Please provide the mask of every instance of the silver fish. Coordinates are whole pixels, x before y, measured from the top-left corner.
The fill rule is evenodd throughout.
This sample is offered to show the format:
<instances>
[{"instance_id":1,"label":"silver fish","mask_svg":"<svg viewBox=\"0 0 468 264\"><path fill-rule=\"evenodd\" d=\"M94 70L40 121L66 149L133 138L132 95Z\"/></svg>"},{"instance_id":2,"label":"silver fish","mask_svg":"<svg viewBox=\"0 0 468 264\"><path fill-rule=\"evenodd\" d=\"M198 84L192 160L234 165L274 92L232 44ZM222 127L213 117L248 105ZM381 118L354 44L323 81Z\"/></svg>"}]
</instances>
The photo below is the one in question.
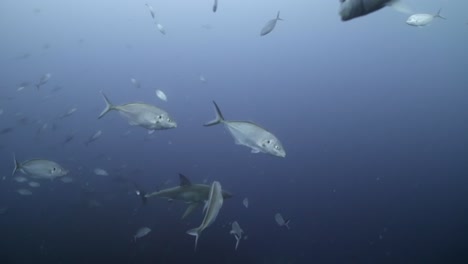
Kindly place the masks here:
<instances>
[{"instance_id":1,"label":"silver fish","mask_svg":"<svg viewBox=\"0 0 468 264\"><path fill-rule=\"evenodd\" d=\"M249 206L249 202L248 198L244 198L243 203L243 204L245 207L246 208L250 207Z\"/></svg>"},{"instance_id":2,"label":"silver fish","mask_svg":"<svg viewBox=\"0 0 468 264\"><path fill-rule=\"evenodd\" d=\"M440 8L436 14L414 14L409 17L406 22L406 24L411 25L409 26L421 27L425 26L431 23L434 19L435 18L440 18L445 20L446 18L440 15L441 10Z\"/></svg>"},{"instance_id":3,"label":"silver fish","mask_svg":"<svg viewBox=\"0 0 468 264\"><path fill-rule=\"evenodd\" d=\"M53 179L67 175L69 171L65 169L59 164L53 161L41 159L35 159L29 160L19 163L14 156L14 163L15 167L12 173L12 177L18 171L32 178L43 179Z\"/></svg>"},{"instance_id":4,"label":"silver fish","mask_svg":"<svg viewBox=\"0 0 468 264\"><path fill-rule=\"evenodd\" d=\"M124 118L128 120L129 124L133 126L140 126L144 128L149 130L149 133L151 133L155 130L161 130L175 128L177 127L177 123L171 118L167 112L155 106L143 103L131 103L120 105L113 105L108 99L105 94L101 92L106 104L105 108L99 116L98 119L102 118L106 114L111 110L115 110L119 112Z\"/></svg>"},{"instance_id":5,"label":"silver fish","mask_svg":"<svg viewBox=\"0 0 468 264\"><path fill-rule=\"evenodd\" d=\"M36 85L37 90L39 90L41 86L45 85L50 79L52 75L49 73L44 74L42 77L41 77L39 81Z\"/></svg>"},{"instance_id":6,"label":"silver fish","mask_svg":"<svg viewBox=\"0 0 468 264\"><path fill-rule=\"evenodd\" d=\"M144 4L148 7L148 8L153 19L155 19L155 13L153 7L147 3Z\"/></svg>"},{"instance_id":7,"label":"silver fish","mask_svg":"<svg viewBox=\"0 0 468 264\"><path fill-rule=\"evenodd\" d=\"M147 235L151 232L151 229L147 227L143 227L139 229L138 229L134 236L134 241Z\"/></svg>"},{"instance_id":8,"label":"silver fish","mask_svg":"<svg viewBox=\"0 0 468 264\"><path fill-rule=\"evenodd\" d=\"M158 23L156 25L158 30L161 34L166 35L166 31L164 27L162 27L164 26Z\"/></svg>"},{"instance_id":9,"label":"silver fish","mask_svg":"<svg viewBox=\"0 0 468 264\"><path fill-rule=\"evenodd\" d=\"M204 230L212 224L216 219L223 204L223 200L222 189L221 185L218 181L214 181L211 186L208 200L205 205L205 209L206 209L204 218L201 224L198 228L194 228L187 231L187 234L195 236L195 251L196 251L198 239Z\"/></svg>"},{"instance_id":10,"label":"silver fish","mask_svg":"<svg viewBox=\"0 0 468 264\"><path fill-rule=\"evenodd\" d=\"M236 144L245 146L251 148L251 153L257 153L261 152L280 157L285 157L286 153L280 141L275 135L254 123L246 121L229 121L225 120L217 104L213 100L216 112L216 119L203 125L206 126L211 126L222 123L228 130L234 138Z\"/></svg>"},{"instance_id":11,"label":"silver fish","mask_svg":"<svg viewBox=\"0 0 468 264\"><path fill-rule=\"evenodd\" d=\"M59 115L59 119L62 119L70 116L78 110L77 108L71 108L70 110L60 116Z\"/></svg>"},{"instance_id":12,"label":"silver fish","mask_svg":"<svg viewBox=\"0 0 468 264\"><path fill-rule=\"evenodd\" d=\"M271 32L275 27L278 20L281 21L283 21L284 20L280 18L280 11L278 11L277 14L276 18L269 21L268 21L262 29L260 33L260 36L263 36Z\"/></svg>"},{"instance_id":13,"label":"silver fish","mask_svg":"<svg viewBox=\"0 0 468 264\"><path fill-rule=\"evenodd\" d=\"M91 143L95 141L102 135L102 131L100 130L99 130L93 134L88 140L83 143L87 146Z\"/></svg>"},{"instance_id":14,"label":"silver fish","mask_svg":"<svg viewBox=\"0 0 468 264\"><path fill-rule=\"evenodd\" d=\"M275 216L275 220L276 222L280 227L285 226L288 228L286 229L290 229L289 227L290 219L289 219L285 221L283 217L280 213L276 213Z\"/></svg>"},{"instance_id":15,"label":"silver fish","mask_svg":"<svg viewBox=\"0 0 468 264\"><path fill-rule=\"evenodd\" d=\"M230 234L233 234L235 236L236 240L235 250L237 250L238 246L244 232L241 228L237 221L234 221L232 224L232 228L230 232Z\"/></svg>"}]
</instances>

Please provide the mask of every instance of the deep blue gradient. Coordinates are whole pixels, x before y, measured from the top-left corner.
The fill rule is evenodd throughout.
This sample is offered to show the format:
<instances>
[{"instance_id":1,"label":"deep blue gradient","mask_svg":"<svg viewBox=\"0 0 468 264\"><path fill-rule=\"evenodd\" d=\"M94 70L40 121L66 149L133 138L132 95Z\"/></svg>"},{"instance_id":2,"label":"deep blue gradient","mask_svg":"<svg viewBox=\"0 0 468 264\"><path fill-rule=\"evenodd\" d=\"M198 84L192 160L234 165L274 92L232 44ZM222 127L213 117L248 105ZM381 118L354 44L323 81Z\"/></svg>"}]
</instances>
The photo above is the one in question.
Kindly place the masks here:
<instances>
[{"instance_id":1,"label":"deep blue gradient","mask_svg":"<svg viewBox=\"0 0 468 264\"><path fill-rule=\"evenodd\" d=\"M413 28L404 23L408 16L388 8L367 16L342 23L337 13L339 1L281 0L235 1L219 0L218 12L211 13L212 0L149 1L168 35L158 33L144 1L77 0L61 1L2 0L0 4L0 110L0 129L12 128L12 132L0 134L0 177L7 176L0 184L0 206L9 208L0 218L0 263L68 263L256 263L468 263L468 25L468 1L407 0L415 12L434 13L441 7L445 20L437 19L425 28ZM195 183L218 181L235 196L226 200L215 223L204 231L194 252L194 238L185 232L199 225L204 217L201 208L184 220L180 219L186 207L182 202L152 198L143 207L134 191L134 182L147 191L177 186L179 173L185 174ZM280 139L288 155L284 159L264 154L252 154L248 148L237 145L223 126L203 127L203 123L215 118L212 100L216 100L227 120L249 120L265 127ZM115 110L97 120L105 105L100 93L101 89L115 105L140 101L161 107L170 113L178 123L178 128L148 135L144 128L130 126ZM38 157L56 161L69 170L74 182L40 181L41 188L31 188L12 180L13 152L19 161ZM235 237L229 234L231 222L237 220L248 237L234 251ZM283 19L270 34L260 38L260 28L279 11ZM273 218L278 211L290 221L291 230L279 227ZM153 232L134 243L133 236L141 226L149 226ZM52 79L38 91L33 85L48 71ZM88 146L82 144L99 129L103 136ZM166 103L155 97L155 89L162 89L169 96ZM71 116L63 119L56 118L75 106L79 110ZM33 196L20 196L16 189L30 188ZM94 168L104 168L110 176L94 175ZM129 78L140 80L141 88L134 88ZM249 197L250 205L247 210L242 204L244 197ZM30 83L23 91L16 91L22 82ZM62 144L68 135L75 135L68 144ZM48 128L38 132L45 122Z\"/></svg>"}]
</instances>

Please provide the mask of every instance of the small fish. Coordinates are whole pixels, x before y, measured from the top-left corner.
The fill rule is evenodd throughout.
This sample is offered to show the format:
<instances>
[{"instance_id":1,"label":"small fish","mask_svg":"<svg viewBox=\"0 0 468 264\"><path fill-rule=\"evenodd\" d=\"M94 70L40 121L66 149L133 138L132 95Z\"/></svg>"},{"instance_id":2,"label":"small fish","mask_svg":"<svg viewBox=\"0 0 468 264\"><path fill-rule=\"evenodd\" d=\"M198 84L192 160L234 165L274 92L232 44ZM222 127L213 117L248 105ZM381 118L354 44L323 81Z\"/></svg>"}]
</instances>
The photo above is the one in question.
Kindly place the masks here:
<instances>
[{"instance_id":1,"label":"small fish","mask_svg":"<svg viewBox=\"0 0 468 264\"><path fill-rule=\"evenodd\" d=\"M12 176L18 171L33 178L40 179L53 179L64 176L69 173L61 165L53 161L41 159L35 159L29 160L19 163L14 156L14 164L15 166L13 171Z\"/></svg>"},{"instance_id":2,"label":"small fish","mask_svg":"<svg viewBox=\"0 0 468 264\"><path fill-rule=\"evenodd\" d=\"M235 236L236 240L235 250L237 250L238 246L244 232L241 228L237 221L234 221L232 224L232 228L230 232L230 234L233 234Z\"/></svg>"},{"instance_id":3,"label":"small fish","mask_svg":"<svg viewBox=\"0 0 468 264\"><path fill-rule=\"evenodd\" d=\"M66 137L62 144L64 145L70 142L74 139L74 135L70 135Z\"/></svg>"},{"instance_id":4,"label":"small fish","mask_svg":"<svg viewBox=\"0 0 468 264\"><path fill-rule=\"evenodd\" d=\"M141 86L140 82L135 79L136 78L131 78L130 80L132 84L133 84L135 88L140 88Z\"/></svg>"},{"instance_id":5,"label":"small fish","mask_svg":"<svg viewBox=\"0 0 468 264\"><path fill-rule=\"evenodd\" d=\"M40 187L40 183L31 181L31 182L28 183L29 186L35 188L36 188Z\"/></svg>"},{"instance_id":6,"label":"small fish","mask_svg":"<svg viewBox=\"0 0 468 264\"><path fill-rule=\"evenodd\" d=\"M283 217L280 213L276 213L275 216L275 220L276 222L280 227L285 226L286 226L289 231L290 228L289 227L290 219L289 219L285 221Z\"/></svg>"},{"instance_id":7,"label":"small fish","mask_svg":"<svg viewBox=\"0 0 468 264\"><path fill-rule=\"evenodd\" d=\"M6 134L12 132L13 130L13 128L8 127L0 130L0 135Z\"/></svg>"},{"instance_id":8,"label":"small fish","mask_svg":"<svg viewBox=\"0 0 468 264\"><path fill-rule=\"evenodd\" d=\"M49 73L44 74L42 77L41 77L39 81L36 85L37 90L39 90L41 86L45 85L50 79L53 76Z\"/></svg>"},{"instance_id":9,"label":"small fish","mask_svg":"<svg viewBox=\"0 0 468 264\"><path fill-rule=\"evenodd\" d=\"M156 25L158 29L158 30L161 34L166 35L166 31L165 29L161 24L157 23Z\"/></svg>"},{"instance_id":10,"label":"small fish","mask_svg":"<svg viewBox=\"0 0 468 264\"><path fill-rule=\"evenodd\" d=\"M95 141L99 138L101 137L102 133L102 132L103 131L99 130L93 134L88 140L83 143L87 146L91 143Z\"/></svg>"},{"instance_id":11,"label":"small fish","mask_svg":"<svg viewBox=\"0 0 468 264\"><path fill-rule=\"evenodd\" d=\"M143 227L139 229L138 229L134 236L134 240L136 243L136 240L143 237L147 235L151 232L151 229L147 227Z\"/></svg>"},{"instance_id":12,"label":"small fish","mask_svg":"<svg viewBox=\"0 0 468 264\"><path fill-rule=\"evenodd\" d=\"M154 20L155 18L155 13L153 7L147 3L145 3L145 4L149 10L151 15Z\"/></svg>"},{"instance_id":13,"label":"small fish","mask_svg":"<svg viewBox=\"0 0 468 264\"><path fill-rule=\"evenodd\" d=\"M28 196L32 195L32 192L30 190L26 189L19 189L18 188L17 193L24 196Z\"/></svg>"},{"instance_id":14,"label":"small fish","mask_svg":"<svg viewBox=\"0 0 468 264\"><path fill-rule=\"evenodd\" d=\"M286 153L280 141L275 135L254 123L245 121L231 121L225 120L217 104L213 101L216 113L216 119L204 124L204 126L211 126L219 124L223 124L225 127L231 134L235 141L235 144L245 146L251 148L251 153L261 153L259 152L270 154L279 157L285 157Z\"/></svg>"},{"instance_id":15,"label":"small fish","mask_svg":"<svg viewBox=\"0 0 468 264\"><path fill-rule=\"evenodd\" d=\"M269 21L268 21L262 29L260 33L260 36L263 36L268 34L275 28L277 21L282 21L284 20L280 18L280 11L278 11L277 14L276 18Z\"/></svg>"},{"instance_id":16,"label":"small fish","mask_svg":"<svg viewBox=\"0 0 468 264\"><path fill-rule=\"evenodd\" d=\"M213 12L216 12L217 10L218 4L218 0L214 0L213 9L212 7Z\"/></svg>"},{"instance_id":17,"label":"small fish","mask_svg":"<svg viewBox=\"0 0 468 264\"><path fill-rule=\"evenodd\" d=\"M63 176L65 177L61 177L60 180L64 183L71 183L73 182L73 178L68 176Z\"/></svg>"},{"instance_id":18,"label":"small fish","mask_svg":"<svg viewBox=\"0 0 468 264\"><path fill-rule=\"evenodd\" d=\"M372 13L381 9L387 6L391 6L398 11L404 13L411 13L410 9L406 6L399 0L340 0L340 8L339 12L342 21L346 21Z\"/></svg>"},{"instance_id":19,"label":"small fish","mask_svg":"<svg viewBox=\"0 0 468 264\"><path fill-rule=\"evenodd\" d=\"M70 110L60 116L59 115L59 119L62 119L70 116L78 110L77 108L71 108Z\"/></svg>"},{"instance_id":20,"label":"small fish","mask_svg":"<svg viewBox=\"0 0 468 264\"><path fill-rule=\"evenodd\" d=\"M178 124L171 118L167 112L155 106L143 103L131 103L120 105L113 105L108 99L105 94L101 92L106 104L105 108L99 116L98 119L102 118L106 114L112 110L116 110L128 121L130 125L135 126L139 126L147 129L149 134L153 133L156 130L162 130L176 128Z\"/></svg>"},{"instance_id":21,"label":"small fish","mask_svg":"<svg viewBox=\"0 0 468 264\"><path fill-rule=\"evenodd\" d=\"M244 198L243 201L243 205L246 207L244 208L248 208L249 204L249 202L248 198Z\"/></svg>"},{"instance_id":22,"label":"small fish","mask_svg":"<svg viewBox=\"0 0 468 264\"><path fill-rule=\"evenodd\" d=\"M22 183L28 181L27 178L26 178L22 176L17 176L12 179L19 183Z\"/></svg>"},{"instance_id":23,"label":"small fish","mask_svg":"<svg viewBox=\"0 0 468 264\"><path fill-rule=\"evenodd\" d=\"M431 23L434 19L435 18L440 18L445 20L446 18L440 15L441 10L440 8L436 14L414 14L409 17L406 22L406 24L411 25L409 26L421 27L425 26Z\"/></svg>"},{"instance_id":24,"label":"small fish","mask_svg":"<svg viewBox=\"0 0 468 264\"><path fill-rule=\"evenodd\" d=\"M165 93L162 91L158 89L158 90L155 91L157 97L162 100L165 101L167 101L167 97Z\"/></svg>"},{"instance_id":25,"label":"small fish","mask_svg":"<svg viewBox=\"0 0 468 264\"><path fill-rule=\"evenodd\" d=\"M187 231L187 234L195 236L195 250L196 252L197 244L198 240L203 231L213 223L216 219L223 204L223 196L221 184L217 181L214 181L211 186L208 200L205 204L205 215L203 220L201 224L198 228L194 228Z\"/></svg>"},{"instance_id":26,"label":"small fish","mask_svg":"<svg viewBox=\"0 0 468 264\"><path fill-rule=\"evenodd\" d=\"M201 76L200 74L199 79L202 83L206 83L206 79L202 74Z\"/></svg>"},{"instance_id":27,"label":"small fish","mask_svg":"<svg viewBox=\"0 0 468 264\"><path fill-rule=\"evenodd\" d=\"M103 176L107 176L109 175L107 171L103 169L97 168L95 170L94 168L94 172L96 175Z\"/></svg>"}]
</instances>

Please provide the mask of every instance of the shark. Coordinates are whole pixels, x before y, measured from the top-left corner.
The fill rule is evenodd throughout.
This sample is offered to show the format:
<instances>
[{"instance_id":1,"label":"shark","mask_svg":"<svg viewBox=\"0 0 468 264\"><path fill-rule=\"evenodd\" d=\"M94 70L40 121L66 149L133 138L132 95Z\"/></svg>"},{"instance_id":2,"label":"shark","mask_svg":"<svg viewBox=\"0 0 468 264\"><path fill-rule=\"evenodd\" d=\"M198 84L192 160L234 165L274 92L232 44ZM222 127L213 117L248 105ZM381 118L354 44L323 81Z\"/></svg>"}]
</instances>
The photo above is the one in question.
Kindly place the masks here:
<instances>
[{"instance_id":1,"label":"shark","mask_svg":"<svg viewBox=\"0 0 468 264\"><path fill-rule=\"evenodd\" d=\"M141 198L143 204L146 204L148 198L157 197L165 199L169 201L182 201L188 204L188 206L183 215L181 219L184 219L198 208L206 203L205 202L210 198L209 197L211 186L204 184L194 184L184 175L179 173L179 178L180 182L179 186L174 187L160 190L150 193L146 193L136 186L137 188L136 194ZM232 195L229 191L222 190L223 199L227 199L232 197Z\"/></svg>"}]
</instances>

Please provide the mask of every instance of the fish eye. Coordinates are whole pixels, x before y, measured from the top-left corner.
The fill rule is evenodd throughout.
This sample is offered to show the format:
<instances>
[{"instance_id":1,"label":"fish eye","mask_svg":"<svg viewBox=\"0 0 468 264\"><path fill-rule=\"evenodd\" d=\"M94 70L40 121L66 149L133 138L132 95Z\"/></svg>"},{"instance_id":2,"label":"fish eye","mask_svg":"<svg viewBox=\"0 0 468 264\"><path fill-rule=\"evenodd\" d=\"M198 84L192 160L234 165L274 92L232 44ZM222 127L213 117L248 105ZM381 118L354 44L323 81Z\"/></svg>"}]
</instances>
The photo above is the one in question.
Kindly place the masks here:
<instances>
[{"instance_id":1,"label":"fish eye","mask_svg":"<svg viewBox=\"0 0 468 264\"><path fill-rule=\"evenodd\" d=\"M271 142L271 140L267 140L267 144L270 144Z\"/></svg>"},{"instance_id":2,"label":"fish eye","mask_svg":"<svg viewBox=\"0 0 468 264\"><path fill-rule=\"evenodd\" d=\"M162 115L160 115L159 114L158 119L162 119Z\"/></svg>"},{"instance_id":3,"label":"fish eye","mask_svg":"<svg viewBox=\"0 0 468 264\"><path fill-rule=\"evenodd\" d=\"M281 148L277 145L276 144L274 148L277 150L279 150Z\"/></svg>"}]
</instances>

